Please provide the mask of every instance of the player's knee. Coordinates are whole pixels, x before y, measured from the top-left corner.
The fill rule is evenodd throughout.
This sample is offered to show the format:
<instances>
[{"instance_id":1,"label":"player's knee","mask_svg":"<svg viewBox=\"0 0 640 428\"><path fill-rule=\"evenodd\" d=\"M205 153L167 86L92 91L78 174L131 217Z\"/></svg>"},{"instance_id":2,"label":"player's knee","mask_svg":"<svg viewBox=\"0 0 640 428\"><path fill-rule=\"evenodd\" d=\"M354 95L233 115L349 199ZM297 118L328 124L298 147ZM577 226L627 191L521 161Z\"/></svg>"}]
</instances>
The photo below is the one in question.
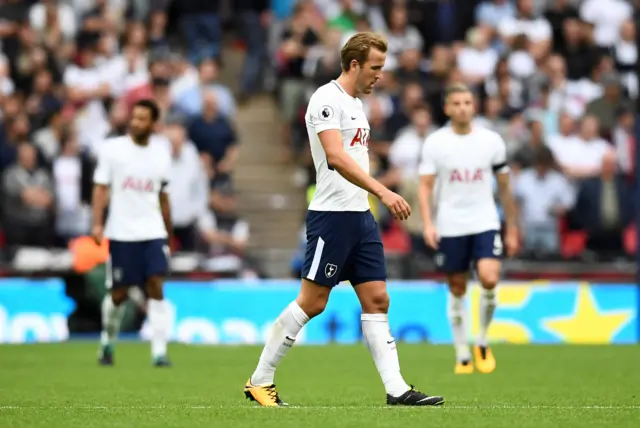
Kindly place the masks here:
<instances>
[{"instance_id":1,"label":"player's knee","mask_svg":"<svg viewBox=\"0 0 640 428\"><path fill-rule=\"evenodd\" d=\"M111 290L111 298L114 305L118 306L126 301L128 297L128 292L127 288L122 287L124 288L119 288Z\"/></svg>"},{"instance_id":2,"label":"player's knee","mask_svg":"<svg viewBox=\"0 0 640 428\"><path fill-rule=\"evenodd\" d=\"M163 292L162 279L158 277L152 277L147 281L146 288L147 294L149 298L156 300L163 300L164 296L163 297Z\"/></svg>"},{"instance_id":3,"label":"player's knee","mask_svg":"<svg viewBox=\"0 0 640 428\"><path fill-rule=\"evenodd\" d=\"M388 293L384 290L380 290L372 293L368 295L366 299L362 303L364 313L388 313L389 308L390 304L390 299Z\"/></svg>"},{"instance_id":4,"label":"player's knee","mask_svg":"<svg viewBox=\"0 0 640 428\"><path fill-rule=\"evenodd\" d=\"M449 277L448 281L451 294L457 297L461 297L465 295L466 291L467 283L466 275L462 276L463 275L454 275Z\"/></svg>"},{"instance_id":5,"label":"player's knee","mask_svg":"<svg viewBox=\"0 0 640 428\"><path fill-rule=\"evenodd\" d=\"M480 282L482 287L487 290L491 290L495 288L499 281L499 272L491 270L492 271L479 272L478 278Z\"/></svg>"},{"instance_id":6,"label":"player's knee","mask_svg":"<svg viewBox=\"0 0 640 428\"><path fill-rule=\"evenodd\" d=\"M323 312L327 305L327 301L321 298L315 299L302 298L298 297L299 298L295 300L303 311L310 319L319 315Z\"/></svg>"}]
</instances>

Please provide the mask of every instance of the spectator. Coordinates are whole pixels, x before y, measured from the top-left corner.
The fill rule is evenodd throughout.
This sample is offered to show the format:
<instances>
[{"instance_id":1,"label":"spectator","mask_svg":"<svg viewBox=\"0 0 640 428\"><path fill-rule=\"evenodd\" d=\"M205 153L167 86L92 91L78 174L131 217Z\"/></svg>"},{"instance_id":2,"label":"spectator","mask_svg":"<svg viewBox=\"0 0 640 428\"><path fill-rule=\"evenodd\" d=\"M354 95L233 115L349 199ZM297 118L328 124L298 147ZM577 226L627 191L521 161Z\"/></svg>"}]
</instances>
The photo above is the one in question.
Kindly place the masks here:
<instances>
[{"instance_id":1,"label":"spectator","mask_svg":"<svg viewBox=\"0 0 640 428\"><path fill-rule=\"evenodd\" d=\"M219 62L211 58L206 58L199 62L199 78L198 82L189 88L179 92L173 100L178 111L190 117L197 117L203 112L203 93L208 90L214 92L216 97L219 111L223 116L230 117L234 115L236 110L236 105L235 100L229 88L219 82Z\"/></svg>"},{"instance_id":2,"label":"spectator","mask_svg":"<svg viewBox=\"0 0 640 428\"><path fill-rule=\"evenodd\" d=\"M172 221L174 228L174 235L179 245L178 249L184 251L196 251L196 222L200 215L206 210L207 202L207 184L195 144L187 140L186 132L179 119L175 118L173 120L169 120L165 129L165 134L170 141L173 159L169 192L171 205Z\"/></svg>"},{"instance_id":3,"label":"spectator","mask_svg":"<svg viewBox=\"0 0 640 428\"><path fill-rule=\"evenodd\" d=\"M411 124L399 132L396 138L389 149L389 161L392 167L390 172L396 176L396 184L405 179L415 179L418 175L418 171L423 143L426 138L433 130L431 115L429 109L424 105L418 105L413 110L411 116Z\"/></svg>"},{"instance_id":4,"label":"spectator","mask_svg":"<svg viewBox=\"0 0 640 428\"><path fill-rule=\"evenodd\" d=\"M576 81L588 76L593 66L597 61L599 51L597 47L590 44L584 38L581 24L578 19L571 18L564 21L562 27L562 32L564 43L556 47L556 51L564 58L567 65L567 79Z\"/></svg>"},{"instance_id":5,"label":"spectator","mask_svg":"<svg viewBox=\"0 0 640 428\"><path fill-rule=\"evenodd\" d=\"M556 0L547 2L548 7L545 13L545 18L551 25L553 36L553 43L555 50L562 50L566 48L567 41L567 23L571 21L570 25L577 24L578 32L580 29L580 25L578 19L578 12L570 0Z\"/></svg>"},{"instance_id":6,"label":"spectator","mask_svg":"<svg viewBox=\"0 0 640 428\"><path fill-rule=\"evenodd\" d=\"M202 116L195 120L189 125L188 132L189 137L194 143L200 153L204 153L209 158L212 163L216 181L228 181L231 177L238 155L237 141L234 129L231 124L225 117L220 114L218 107L218 101L214 91L210 90L204 93L204 103Z\"/></svg>"},{"instance_id":7,"label":"spectator","mask_svg":"<svg viewBox=\"0 0 640 428\"><path fill-rule=\"evenodd\" d=\"M3 222L6 238L6 242L9 247L28 246L48 247L53 243L52 222L52 210L54 202L53 184L47 171L37 166L37 151L30 143L21 143L18 147L17 163L5 170L2 178L3 212Z\"/></svg>"},{"instance_id":8,"label":"spectator","mask_svg":"<svg viewBox=\"0 0 640 428\"><path fill-rule=\"evenodd\" d=\"M476 13L476 22L481 25L486 26L495 31L502 21L506 22L511 19L514 19L516 14L516 9L510 0L487 0L482 2L477 6Z\"/></svg>"},{"instance_id":9,"label":"spectator","mask_svg":"<svg viewBox=\"0 0 640 428\"><path fill-rule=\"evenodd\" d=\"M186 38L190 60L195 63L205 58L217 57L220 53L221 31L221 23L219 15L219 0L209 0L205 1L197 0L181 0L178 4L181 18L180 23L183 32Z\"/></svg>"},{"instance_id":10,"label":"spectator","mask_svg":"<svg viewBox=\"0 0 640 428\"><path fill-rule=\"evenodd\" d=\"M557 147L558 160L565 174L569 177L575 179L581 179L595 176L600 173L604 158L607 153L612 151L611 145L601 138L599 134L599 124L597 118L593 116L585 116L581 122L579 131L577 135L569 141L569 144Z\"/></svg>"},{"instance_id":11,"label":"spectator","mask_svg":"<svg viewBox=\"0 0 640 428\"><path fill-rule=\"evenodd\" d=\"M73 132L63 129L60 135L60 153L53 162L52 169L52 174L55 187L56 201L55 231L57 243L61 246L66 247L69 241L74 238L86 235L90 232L91 220L91 208L90 204L93 181L93 174L94 164L90 157L81 153L77 138Z\"/></svg>"},{"instance_id":12,"label":"spectator","mask_svg":"<svg viewBox=\"0 0 640 428\"><path fill-rule=\"evenodd\" d=\"M540 120L533 118L529 118L527 124L528 132L524 135L525 139L520 148L513 156L513 162L518 170L523 169L529 169L535 165L537 153L542 147L546 147L546 144L544 140L544 131L542 122Z\"/></svg>"},{"instance_id":13,"label":"spectator","mask_svg":"<svg viewBox=\"0 0 640 428\"><path fill-rule=\"evenodd\" d=\"M235 10L239 12L239 24L242 36L245 42L247 50L240 83L242 99L255 93L259 88L258 78L260 77L260 73L264 68L267 58L267 32L271 18L268 11L269 7L269 1L265 0L237 0L233 2Z\"/></svg>"},{"instance_id":14,"label":"spectator","mask_svg":"<svg viewBox=\"0 0 640 428\"><path fill-rule=\"evenodd\" d=\"M554 169L554 160L551 151L542 145L535 150L535 157L532 167L527 168L518 175L514 184L514 193L520 216L520 225L523 238L524 250L530 254L541 255L558 255L560 250L559 237L559 219L573 206L575 199L574 191L569 183L561 173Z\"/></svg>"},{"instance_id":15,"label":"spectator","mask_svg":"<svg viewBox=\"0 0 640 428\"><path fill-rule=\"evenodd\" d=\"M608 151L602 160L600 176L590 178L582 182L579 187L577 201L573 215L576 223L588 233L587 248L601 255L610 256L620 256L623 252L622 232L635 217L634 195L627 182L618 172L616 154Z\"/></svg>"},{"instance_id":16,"label":"spectator","mask_svg":"<svg viewBox=\"0 0 640 428\"><path fill-rule=\"evenodd\" d=\"M498 58L497 53L489 45L489 36L488 31L481 28L472 28L467 34L467 46L462 49L458 55L457 60L457 65L461 72L466 83L473 86L483 83L486 79L494 73Z\"/></svg>"},{"instance_id":17,"label":"spectator","mask_svg":"<svg viewBox=\"0 0 640 428\"><path fill-rule=\"evenodd\" d=\"M622 25L619 39L612 48L612 57L614 61L616 70L621 73L621 83L632 98L637 98L638 94L638 77L635 69L638 58L638 52L636 44L636 27L635 22L627 19Z\"/></svg>"},{"instance_id":18,"label":"spectator","mask_svg":"<svg viewBox=\"0 0 640 428\"><path fill-rule=\"evenodd\" d=\"M626 175L631 177L635 169L635 160L637 147L637 143L635 131L635 117L632 110L626 110L622 109L617 112L617 120L616 125L612 133L612 141L616 151L618 162L618 167L620 171Z\"/></svg>"},{"instance_id":19,"label":"spectator","mask_svg":"<svg viewBox=\"0 0 640 428\"><path fill-rule=\"evenodd\" d=\"M544 17L536 16L533 7L533 0L517 0L517 12L515 17L505 17L499 24L498 31L504 42L508 46L513 46L516 36L523 35L530 41L530 47L529 51L531 55L535 60L539 60L545 57L550 50L552 42L552 29L550 24Z\"/></svg>"},{"instance_id":20,"label":"spectator","mask_svg":"<svg viewBox=\"0 0 640 428\"><path fill-rule=\"evenodd\" d=\"M606 136L610 136L616 122L616 112L622 109L629 110L633 109L633 103L623 97L620 79L618 75L614 73L603 75L601 83L604 87L604 94L600 97L592 101L587 106L585 114L592 115L598 119L601 128L600 133Z\"/></svg>"},{"instance_id":21,"label":"spectator","mask_svg":"<svg viewBox=\"0 0 640 428\"><path fill-rule=\"evenodd\" d=\"M413 49L422 50L424 42L422 37L416 28L412 26L408 23L407 11L406 6L400 4L396 4L391 8L389 22L389 30L387 36L388 45L387 62L386 66L394 69L398 61L398 58L404 50Z\"/></svg>"},{"instance_id":22,"label":"spectator","mask_svg":"<svg viewBox=\"0 0 640 428\"><path fill-rule=\"evenodd\" d=\"M620 28L624 22L632 17L633 9L631 5L625 0L585 0L580 7L580 17L584 21L594 25L594 40L599 47L608 48L615 44L619 34Z\"/></svg>"},{"instance_id":23,"label":"spectator","mask_svg":"<svg viewBox=\"0 0 640 428\"><path fill-rule=\"evenodd\" d=\"M210 195L210 205L212 210L201 217L198 226L203 238L209 247L208 251L209 259L207 263L208 269L214 271L230 271L237 272L241 270L243 266L242 258L249 239L249 224L237 214L237 198L231 183L227 182L213 188Z\"/></svg>"},{"instance_id":24,"label":"spectator","mask_svg":"<svg viewBox=\"0 0 640 428\"><path fill-rule=\"evenodd\" d=\"M569 158L570 154L566 154L575 137L576 125L574 119L566 112L560 115L557 133L550 134L547 139L547 145L553 153L556 160L560 163L570 160Z\"/></svg>"}]
</instances>

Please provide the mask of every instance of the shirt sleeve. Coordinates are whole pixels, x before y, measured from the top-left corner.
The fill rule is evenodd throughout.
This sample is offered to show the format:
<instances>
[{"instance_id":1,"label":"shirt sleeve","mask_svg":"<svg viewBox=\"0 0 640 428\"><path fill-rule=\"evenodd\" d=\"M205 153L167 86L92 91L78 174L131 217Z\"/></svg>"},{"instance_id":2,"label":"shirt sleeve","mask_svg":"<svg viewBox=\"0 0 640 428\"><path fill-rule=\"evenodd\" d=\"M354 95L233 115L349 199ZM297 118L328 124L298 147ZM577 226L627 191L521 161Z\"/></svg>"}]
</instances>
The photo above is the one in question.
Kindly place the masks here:
<instances>
[{"instance_id":1,"label":"shirt sleeve","mask_svg":"<svg viewBox=\"0 0 640 428\"><path fill-rule=\"evenodd\" d=\"M496 147L493 159L492 160L492 165L494 173L508 173L510 170L507 161L506 145L503 139L498 135L496 135Z\"/></svg>"},{"instance_id":2,"label":"shirt sleeve","mask_svg":"<svg viewBox=\"0 0 640 428\"><path fill-rule=\"evenodd\" d=\"M314 128L316 133L317 134L326 130L334 129L341 130L340 121L342 112L338 102L335 98L331 99L325 96L318 96L313 99L309 106L309 121Z\"/></svg>"},{"instance_id":3,"label":"shirt sleeve","mask_svg":"<svg viewBox=\"0 0 640 428\"><path fill-rule=\"evenodd\" d=\"M161 192L168 194L169 192L169 184L171 180L172 164L172 158L168 152L165 159L164 166L161 176Z\"/></svg>"},{"instance_id":4,"label":"shirt sleeve","mask_svg":"<svg viewBox=\"0 0 640 428\"><path fill-rule=\"evenodd\" d=\"M435 175L437 171L436 166L436 157L435 142L433 138L427 137L423 144L419 166L419 176L430 175Z\"/></svg>"},{"instance_id":5,"label":"shirt sleeve","mask_svg":"<svg viewBox=\"0 0 640 428\"><path fill-rule=\"evenodd\" d=\"M94 183L104 185L110 185L113 178L111 161L110 160L108 148L105 143L104 145L97 150L97 165L95 170L93 179Z\"/></svg>"}]
</instances>

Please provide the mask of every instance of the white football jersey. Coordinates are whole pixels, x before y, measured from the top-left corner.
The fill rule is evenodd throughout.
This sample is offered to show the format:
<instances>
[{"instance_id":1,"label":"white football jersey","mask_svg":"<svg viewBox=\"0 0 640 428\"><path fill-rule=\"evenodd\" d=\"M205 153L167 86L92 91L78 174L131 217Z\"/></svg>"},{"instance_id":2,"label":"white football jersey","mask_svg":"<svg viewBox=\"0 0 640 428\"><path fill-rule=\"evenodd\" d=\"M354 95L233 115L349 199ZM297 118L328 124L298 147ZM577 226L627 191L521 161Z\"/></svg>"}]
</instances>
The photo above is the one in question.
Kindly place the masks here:
<instances>
[{"instance_id":1,"label":"white football jersey","mask_svg":"<svg viewBox=\"0 0 640 428\"><path fill-rule=\"evenodd\" d=\"M493 131L479 126L474 126L469 134L463 135L456 134L451 127L443 127L426 138L422 151L420 170L420 175L436 175L436 206L435 223L439 236L450 237L469 235L487 231L500 229L500 222L494 198L492 181L494 172L505 173L509 171L506 160L506 146L500 135Z\"/></svg>"},{"instance_id":2,"label":"white football jersey","mask_svg":"<svg viewBox=\"0 0 640 428\"><path fill-rule=\"evenodd\" d=\"M105 232L107 238L119 241L140 241L167 238L168 234L163 219L159 202L160 191L166 192L171 172L171 155L165 140L158 136L151 136L148 146L139 146L128 136L107 139L100 147L98 153L98 164L94 174L94 183L108 185L110 189L109 211Z\"/></svg>"},{"instance_id":3,"label":"white football jersey","mask_svg":"<svg viewBox=\"0 0 640 428\"><path fill-rule=\"evenodd\" d=\"M370 167L369 163L368 148L370 133L370 127L364 112L361 100L347 94L337 81L333 81L317 89L309 101L305 117L311 152L316 170L316 190L310 203L309 210L318 211L353 211L362 212L370 209L367 191L351 183L328 165L326 155L318 135L323 131L333 129L340 130L344 149L349 156L368 174Z\"/></svg>"}]
</instances>

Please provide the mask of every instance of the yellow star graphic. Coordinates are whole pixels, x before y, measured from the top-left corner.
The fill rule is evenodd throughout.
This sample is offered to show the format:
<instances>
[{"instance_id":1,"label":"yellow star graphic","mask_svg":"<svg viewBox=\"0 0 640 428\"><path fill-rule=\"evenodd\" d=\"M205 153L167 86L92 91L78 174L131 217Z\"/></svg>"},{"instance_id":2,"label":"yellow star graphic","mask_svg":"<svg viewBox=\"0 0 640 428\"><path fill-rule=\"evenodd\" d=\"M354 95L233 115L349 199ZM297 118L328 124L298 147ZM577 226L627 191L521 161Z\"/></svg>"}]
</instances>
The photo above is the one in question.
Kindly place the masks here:
<instances>
[{"instance_id":1,"label":"yellow star graphic","mask_svg":"<svg viewBox=\"0 0 640 428\"><path fill-rule=\"evenodd\" d=\"M632 310L613 310L605 312L599 309L591 291L587 285L580 285L575 306L572 314L542 321L545 328L567 343L594 344L609 344L615 336L632 318Z\"/></svg>"}]
</instances>

